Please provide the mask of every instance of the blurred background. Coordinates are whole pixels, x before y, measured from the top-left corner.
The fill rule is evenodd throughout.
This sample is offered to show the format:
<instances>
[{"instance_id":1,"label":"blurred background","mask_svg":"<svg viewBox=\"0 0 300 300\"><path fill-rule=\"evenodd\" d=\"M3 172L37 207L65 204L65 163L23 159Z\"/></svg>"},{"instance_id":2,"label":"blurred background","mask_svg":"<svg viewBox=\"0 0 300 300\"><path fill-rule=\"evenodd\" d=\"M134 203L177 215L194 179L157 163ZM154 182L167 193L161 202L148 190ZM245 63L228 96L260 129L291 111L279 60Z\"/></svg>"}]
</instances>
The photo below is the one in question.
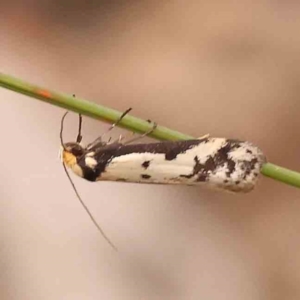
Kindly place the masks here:
<instances>
[{"instance_id":1,"label":"blurred background","mask_svg":"<svg viewBox=\"0 0 300 300\"><path fill-rule=\"evenodd\" d=\"M116 254L99 234L78 202L58 159L60 121L64 110L0 88L1 117L0 220L0 298L4 300L51 299L77 300L82 299L186 299L298 299L300 295L300 257L299 253L300 203L299 190L262 177L255 191L246 195L234 195L197 188L100 182L92 183L73 177L80 194L106 233L119 249ZM53 90L76 95L121 111L133 106L134 115L197 137L209 133L213 136L224 136L252 141L263 149L269 161L293 169L300 170L299 148L300 70L300 4L296 1L268 0L256 1L185 1L181 0L105 1L32 0L28 1L1 1L0 36L0 71ZM84 142L89 142L108 128L107 124L84 118ZM65 140L75 140L78 118L72 113L67 120ZM116 129L112 135L116 137L123 131Z\"/></svg>"}]
</instances>

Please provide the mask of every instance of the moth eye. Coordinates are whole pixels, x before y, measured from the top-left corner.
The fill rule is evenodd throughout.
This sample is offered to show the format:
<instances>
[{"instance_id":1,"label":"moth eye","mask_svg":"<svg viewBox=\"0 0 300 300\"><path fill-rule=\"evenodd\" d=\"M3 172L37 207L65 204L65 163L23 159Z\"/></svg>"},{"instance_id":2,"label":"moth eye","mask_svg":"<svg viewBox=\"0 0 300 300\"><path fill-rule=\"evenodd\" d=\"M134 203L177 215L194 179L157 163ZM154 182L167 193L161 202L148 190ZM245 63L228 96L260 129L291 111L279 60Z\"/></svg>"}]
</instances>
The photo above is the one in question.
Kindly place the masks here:
<instances>
[{"instance_id":1,"label":"moth eye","mask_svg":"<svg viewBox=\"0 0 300 300\"><path fill-rule=\"evenodd\" d=\"M83 154L83 149L78 145L77 145L73 147L71 151L73 155L78 156L79 156Z\"/></svg>"},{"instance_id":2,"label":"moth eye","mask_svg":"<svg viewBox=\"0 0 300 300\"><path fill-rule=\"evenodd\" d=\"M74 143L67 143L65 146L66 150L73 154L73 155L77 157L82 155L84 152L84 151L81 145Z\"/></svg>"}]
</instances>

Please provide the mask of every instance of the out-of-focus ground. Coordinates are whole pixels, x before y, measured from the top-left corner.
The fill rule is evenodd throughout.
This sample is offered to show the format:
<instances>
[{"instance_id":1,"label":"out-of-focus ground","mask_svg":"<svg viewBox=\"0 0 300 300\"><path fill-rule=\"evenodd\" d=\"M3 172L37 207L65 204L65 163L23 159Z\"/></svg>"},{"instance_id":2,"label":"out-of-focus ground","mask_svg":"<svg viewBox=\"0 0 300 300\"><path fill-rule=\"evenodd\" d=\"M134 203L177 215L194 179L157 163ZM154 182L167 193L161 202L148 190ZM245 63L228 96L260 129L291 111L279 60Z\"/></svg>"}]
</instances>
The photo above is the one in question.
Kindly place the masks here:
<instances>
[{"instance_id":1,"label":"out-of-focus ground","mask_svg":"<svg viewBox=\"0 0 300 300\"><path fill-rule=\"evenodd\" d=\"M120 250L116 254L99 235L77 200L57 158L59 143L59 125L63 110L0 88L1 117L0 220L0 296L1 300L62 299L104 299L108 300L143 299L300 299L300 257L299 253L300 203L299 190L262 177L255 192L245 195L234 195L194 188L111 183L92 184L76 178L74 180L82 196L107 234ZM134 108L133 114L194 136L209 134L250 140L262 148L271 162L300 171L299 147L300 71L300 4L296 1L178 1L95 1L88 4L82 1L33 1L8 1L1 3L0 34L0 71L55 90L76 95L122 111L130 107ZM84 129L85 141L90 141L109 126L85 118ZM65 133L66 139L71 141L76 135L77 117L69 117Z\"/></svg>"}]
</instances>

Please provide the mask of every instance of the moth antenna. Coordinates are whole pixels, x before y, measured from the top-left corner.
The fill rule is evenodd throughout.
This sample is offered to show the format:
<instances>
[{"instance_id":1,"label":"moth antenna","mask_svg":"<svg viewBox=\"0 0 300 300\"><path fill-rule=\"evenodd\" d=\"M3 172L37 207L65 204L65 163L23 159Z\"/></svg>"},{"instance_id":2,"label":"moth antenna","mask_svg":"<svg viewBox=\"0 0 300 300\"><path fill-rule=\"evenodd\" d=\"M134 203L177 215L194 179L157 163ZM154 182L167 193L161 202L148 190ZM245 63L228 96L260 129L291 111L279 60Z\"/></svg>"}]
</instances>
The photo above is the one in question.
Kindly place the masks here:
<instances>
[{"instance_id":1,"label":"moth antenna","mask_svg":"<svg viewBox=\"0 0 300 300\"><path fill-rule=\"evenodd\" d=\"M133 108L129 108L124 112L123 112L116 122L111 125L105 133L104 133L93 142L87 146L87 149L90 149L95 146L100 142L102 141L103 136L109 132L117 126L122 120L132 109Z\"/></svg>"},{"instance_id":2,"label":"moth antenna","mask_svg":"<svg viewBox=\"0 0 300 300\"><path fill-rule=\"evenodd\" d=\"M69 173L64 163L63 162L63 167L66 174L76 195L81 204L85 210L96 227L105 240L106 240L115 251L117 251L117 249L115 245L114 245L106 235L97 222L80 196L74 183L71 178Z\"/></svg>"},{"instance_id":3,"label":"moth antenna","mask_svg":"<svg viewBox=\"0 0 300 300\"><path fill-rule=\"evenodd\" d=\"M64 122L65 118L68 113L68 110L63 116L61 120L60 136L61 147L62 146L64 150L66 150L64 145L63 138L63 130Z\"/></svg>"}]
</instances>

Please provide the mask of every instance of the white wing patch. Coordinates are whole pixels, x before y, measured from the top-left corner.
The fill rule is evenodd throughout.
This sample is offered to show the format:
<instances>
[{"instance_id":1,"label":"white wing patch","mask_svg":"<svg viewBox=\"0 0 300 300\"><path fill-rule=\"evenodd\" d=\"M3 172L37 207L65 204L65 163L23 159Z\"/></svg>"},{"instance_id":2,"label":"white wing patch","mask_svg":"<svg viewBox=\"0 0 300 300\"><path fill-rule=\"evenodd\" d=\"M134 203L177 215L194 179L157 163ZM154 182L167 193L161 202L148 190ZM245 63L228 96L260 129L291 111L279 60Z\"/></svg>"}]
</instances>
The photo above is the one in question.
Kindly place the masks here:
<instances>
[{"instance_id":1,"label":"white wing patch","mask_svg":"<svg viewBox=\"0 0 300 300\"><path fill-rule=\"evenodd\" d=\"M175 160L167 161L164 154L142 153L134 153L118 157L113 158L102 175L98 180L116 180L123 179L127 181L142 182L168 183L170 179L179 176L179 174L188 174L192 172L194 163L193 158L189 159L185 156L179 154ZM146 169L141 166L145 161L149 161L149 167ZM148 179L144 179L142 175L147 175Z\"/></svg>"},{"instance_id":2,"label":"white wing patch","mask_svg":"<svg viewBox=\"0 0 300 300\"><path fill-rule=\"evenodd\" d=\"M94 168L97 164L97 162L94 158L89 155L90 156L86 156L85 159L85 164L92 169L94 169Z\"/></svg>"}]
</instances>

